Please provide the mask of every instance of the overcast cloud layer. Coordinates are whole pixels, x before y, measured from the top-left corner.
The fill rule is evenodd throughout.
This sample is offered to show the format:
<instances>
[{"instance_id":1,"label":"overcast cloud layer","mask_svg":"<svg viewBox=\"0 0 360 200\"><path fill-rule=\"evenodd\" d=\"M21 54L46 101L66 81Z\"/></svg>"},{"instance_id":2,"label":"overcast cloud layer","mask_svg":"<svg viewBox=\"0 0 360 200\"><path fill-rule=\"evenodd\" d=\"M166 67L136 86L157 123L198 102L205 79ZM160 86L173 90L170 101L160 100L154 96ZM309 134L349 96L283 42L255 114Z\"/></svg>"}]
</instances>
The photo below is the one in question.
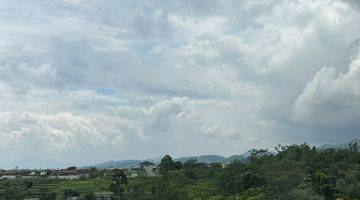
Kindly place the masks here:
<instances>
[{"instance_id":1,"label":"overcast cloud layer","mask_svg":"<svg viewBox=\"0 0 360 200\"><path fill-rule=\"evenodd\" d=\"M360 18L359 5L356 1L316 0L287 1L271 0L216 1L210 0L136 1L104 0L1 0L0 5L0 168L25 167L64 167L70 165L80 165L124 158L150 158L162 156L166 153L176 156L207 154L229 155L242 153L250 148L275 146L279 144L307 142L312 144L345 142L360 135L360 60L359 56L360 34Z\"/></svg>"}]
</instances>

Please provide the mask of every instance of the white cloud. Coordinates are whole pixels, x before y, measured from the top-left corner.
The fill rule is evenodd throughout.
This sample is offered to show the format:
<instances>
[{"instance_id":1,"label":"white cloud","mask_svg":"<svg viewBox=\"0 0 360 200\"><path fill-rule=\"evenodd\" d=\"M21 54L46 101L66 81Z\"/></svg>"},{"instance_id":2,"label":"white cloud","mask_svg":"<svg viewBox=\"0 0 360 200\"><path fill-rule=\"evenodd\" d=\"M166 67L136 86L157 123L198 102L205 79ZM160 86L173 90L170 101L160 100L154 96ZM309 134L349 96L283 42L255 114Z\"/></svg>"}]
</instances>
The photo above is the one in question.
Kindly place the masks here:
<instances>
[{"instance_id":1,"label":"white cloud","mask_svg":"<svg viewBox=\"0 0 360 200\"><path fill-rule=\"evenodd\" d=\"M84 0L63 0L64 2L72 4L77 4L82 2Z\"/></svg>"},{"instance_id":2,"label":"white cloud","mask_svg":"<svg viewBox=\"0 0 360 200\"><path fill-rule=\"evenodd\" d=\"M183 37L187 38L191 38L203 36L217 36L221 35L227 31L226 18L220 17L215 16L202 19L196 19L186 18L176 15L173 14L168 16L168 21Z\"/></svg>"},{"instance_id":3,"label":"white cloud","mask_svg":"<svg viewBox=\"0 0 360 200\"><path fill-rule=\"evenodd\" d=\"M79 116L75 116L70 113L62 113L51 115L43 113L13 112L1 112L0 117L1 149L15 149L22 148L36 150L64 150L67 148L81 148L81 146L87 146L100 145L105 143L105 136L97 129L92 121L86 118Z\"/></svg>"},{"instance_id":4,"label":"white cloud","mask_svg":"<svg viewBox=\"0 0 360 200\"><path fill-rule=\"evenodd\" d=\"M303 92L297 99L294 105L295 120L302 122L313 123L326 124L330 126L336 126L347 125L352 126L352 123L357 120L360 115L360 59L356 58L351 63L348 70L345 74L339 73L333 68L324 68L317 72L312 81L308 83Z\"/></svg>"},{"instance_id":5,"label":"white cloud","mask_svg":"<svg viewBox=\"0 0 360 200\"><path fill-rule=\"evenodd\" d=\"M0 121L1 148L8 150L0 158L16 157L13 162L0 161L0 165L48 166L50 161L62 165L103 161L110 159L158 157L166 153L178 155L209 154L234 154L256 147L271 147L278 143L311 140L305 132L326 132L324 124L340 124L357 129L353 124L341 119L356 119L359 113L358 70L358 61L354 59L347 73L350 58L359 48L357 43L360 34L359 11L346 2L338 0L300 1L205 1L148 1L139 3L134 1L65 0L49 1L36 0L29 2L17 0L0 1ZM31 150L34 146L45 149L40 155L29 156L18 145ZM334 141L340 137L335 134L330 137Z\"/></svg>"}]
</instances>

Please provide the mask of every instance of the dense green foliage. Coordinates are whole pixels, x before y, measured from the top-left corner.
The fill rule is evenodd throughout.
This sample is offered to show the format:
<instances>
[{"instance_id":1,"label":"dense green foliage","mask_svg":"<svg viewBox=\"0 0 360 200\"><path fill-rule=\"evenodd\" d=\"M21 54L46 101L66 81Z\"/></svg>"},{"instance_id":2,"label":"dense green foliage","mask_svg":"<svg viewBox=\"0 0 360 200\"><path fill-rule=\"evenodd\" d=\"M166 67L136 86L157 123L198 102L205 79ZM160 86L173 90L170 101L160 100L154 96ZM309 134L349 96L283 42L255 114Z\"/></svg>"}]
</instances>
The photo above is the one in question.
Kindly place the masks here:
<instances>
[{"instance_id":1,"label":"dense green foliage","mask_svg":"<svg viewBox=\"0 0 360 200\"><path fill-rule=\"evenodd\" d=\"M184 200L191 199L230 200L234 199L245 200L289 200L293 199L306 200L332 200L340 197L349 200L360 199L360 153L353 150L336 150L330 149L321 151L305 145L278 146L276 155L263 150L254 150L247 161L235 161L225 166L219 163L208 164L200 163L193 159L188 160L183 163L175 162L168 155L163 158L159 166L162 176L152 177L135 177L128 179L123 171L115 170L110 174L104 175L104 171L96 169L91 169L91 179L70 181L42 179L26 180L0 180L0 199L19 199L36 196L42 199L63 199L69 196L79 196L83 199L95 199L94 192L113 191L113 199L156 200Z\"/></svg>"},{"instance_id":2,"label":"dense green foliage","mask_svg":"<svg viewBox=\"0 0 360 200\"><path fill-rule=\"evenodd\" d=\"M166 176L151 178L142 178L134 179L127 185L125 198L130 199L213 199L247 199L251 200L262 199L293 199L308 200L333 199L341 197L345 199L360 199L360 153L352 152L345 150L328 150L320 151L303 144L304 145L279 146L275 155L271 154L264 150L254 151L247 163L236 161L223 168L218 164L209 165L202 163L198 163L194 160L190 160L184 163L179 170L168 170Z\"/></svg>"},{"instance_id":3,"label":"dense green foliage","mask_svg":"<svg viewBox=\"0 0 360 200\"><path fill-rule=\"evenodd\" d=\"M15 200L19 199L35 197L40 198L40 200L63 200L65 191L70 190L74 191L78 193L83 197L87 195L91 195L95 192L107 191L109 190L110 182L108 179L102 178L97 178L86 180L60 180L44 178L35 178L27 180L33 183L31 189L26 189L26 185L25 181L20 179L12 180L0 180L0 200Z\"/></svg>"},{"instance_id":4,"label":"dense green foliage","mask_svg":"<svg viewBox=\"0 0 360 200\"><path fill-rule=\"evenodd\" d=\"M164 176L166 176L168 172L172 170L176 170L180 169L182 164L178 161L179 162L174 162L170 155L165 155L161 160L161 161L159 165L160 173Z\"/></svg>"},{"instance_id":5,"label":"dense green foliage","mask_svg":"<svg viewBox=\"0 0 360 200\"><path fill-rule=\"evenodd\" d=\"M123 195L124 191L123 185L127 184L128 182L128 178L124 171L120 170L116 170L111 174L111 178L112 184L111 182L110 187L114 194L116 194L117 199L123 199Z\"/></svg>"}]
</instances>

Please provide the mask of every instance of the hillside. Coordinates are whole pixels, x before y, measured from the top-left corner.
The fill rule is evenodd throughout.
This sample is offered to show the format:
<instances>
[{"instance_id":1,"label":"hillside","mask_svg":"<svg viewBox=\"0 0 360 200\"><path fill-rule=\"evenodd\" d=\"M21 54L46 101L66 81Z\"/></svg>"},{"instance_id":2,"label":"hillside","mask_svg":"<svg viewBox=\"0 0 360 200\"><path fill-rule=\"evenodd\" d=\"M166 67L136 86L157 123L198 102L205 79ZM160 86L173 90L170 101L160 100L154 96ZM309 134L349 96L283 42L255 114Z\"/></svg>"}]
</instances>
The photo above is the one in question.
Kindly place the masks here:
<instances>
[{"instance_id":1,"label":"hillside","mask_svg":"<svg viewBox=\"0 0 360 200\"><path fill-rule=\"evenodd\" d=\"M228 164L235 160L243 161L247 160L245 159L247 158L241 155L234 155L229 157L225 157L217 155L202 155L200 156L182 157L174 159L175 161L179 161L183 163L187 160L191 159L195 159L199 162L208 163L221 163ZM94 167L102 169L117 168L128 168L137 165L145 160L133 160L129 159L127 160L109 161L102 163L92 165L84 167L85 168ZM152 163L158 164L160 161L160 159L147 159L147 161L154 162Z\"/></svg>"},{"instance_id":2,"label":"hillside","mask_svg":"<svg viewBox=\"0 0 360 200\"><path fill-rule=\"evenodd\" d=\"M243 162L247 160L247 158L251 155L251 151L250 150L238 155L233 155L229 157L225 157L217 155L207 155L193 156L176 158L173 160L178 161L179 161L183 163L187 160L191 159L195 159L199 162L208 163L218 163L229 164L235 160L243 161ZM137 165L146 160L134 159L124 159L126 160L110 161L109 161L102 163L91 165L84 167L85 168L94 167L103 169L116 168L128 168L133 166L137 166ZM332 149L336 149L341 150L349 149L349 144L347 143L343 143L345 144L324 144L316 148L320 150ZM158 159L145 159L156 164L160 163L160 158L156 158ZM355 139L351 141L352 143L356 142L360 144L359 139ZM269 152L274 155L277 153L269 151Z\"/></svg>"},{"instance_id":3,"label":"hillside","mask_svg":"<svg viewBox=\"0 0 360 200\"><path fill-rule=\"evenodd\" d=\"M350 149L349 144L350 143L346 143L342 144L324 144L318 147L317 149L323 150L330 149L343 150ZM360 144L360 141L357 139L353 139L353 140L349 142L352 143L356 143Z\"/></svg>"},{"instance_id":4,"label":"hillside","mask_svg":"<svg viewBox=\"0 0 360 200\"><path fill-rule=\"evenodd\" d=\"M120 160L116 161L109 161L102 163L97 164L84 167L85 168L94 167L102 169L115 168L128 168L132 166L135 166L142 162L142 160Z\"/></svg>"}]
</instances>

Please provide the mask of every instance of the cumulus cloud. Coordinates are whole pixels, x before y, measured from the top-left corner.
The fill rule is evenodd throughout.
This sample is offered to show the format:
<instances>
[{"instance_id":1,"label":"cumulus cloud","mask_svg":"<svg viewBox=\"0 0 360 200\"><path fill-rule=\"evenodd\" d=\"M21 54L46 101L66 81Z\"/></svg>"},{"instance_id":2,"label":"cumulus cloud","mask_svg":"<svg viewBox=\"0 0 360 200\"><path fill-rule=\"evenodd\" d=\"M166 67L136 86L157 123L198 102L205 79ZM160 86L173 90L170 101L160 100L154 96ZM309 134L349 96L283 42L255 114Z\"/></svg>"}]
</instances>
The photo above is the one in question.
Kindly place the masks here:
<instances>
[{"instance_id":1,"label":"cumulus cloud","mask_svg":"<svg viewBox=\"0 0 360 200\"><path fill-rule=\"evenodd\" d=\"M354 1L307 0L301 1L207 1L146 1L141 3L132 1L66 0L25 2L18 0L5 0L0 3L0 146L4 153L0 155L0 168L18 165L28 167L64 166L125 158L142 158L157 157L169 152L175 155L214 154L231 155L257 147L270 147L283 142L309 142L336 141L341 137L337 134L347 127L348 137L353 137L357 129L355 121L358 116L359 91L358 59L354 57L358 53L360 29L360 12ZM316 140L308 136L316 132L322 132ZM26 151L32 150L43 152L30 156Z\"/></svg>"},{"instance_id":2,"label":"cumulus cloud","mask_svg":"<svg viewBox=\"0 0 360 200\"><path fill-rule=\"evenodd\" d=\"M295 120L302 122L324 124L332 127L341 126L350 126L347 128L354 129L351 131L356 131L358 126L356 122L360 113L360 106L359 102L360 98L360 60L358 57L352 61L347 72L345 73L338 73L335 68L326 67L317 72L312 81L308 83L303 92L295 101L294 108Z\"/></svg>"},{"instance_id":3,"label":"cumulus cloud","mask_svg":"<svg viewBox=\"0 0 360 200\"><path fill-rule=\"evenodd\" d=\"M61 113L52 115L37 113L3 112L0 113L1 123L1 147L5 149L15 147L15 148L40 149L45 150L43 149L52 148L62 150L73 147L78 148L84 145L98 145L106 142L104 136L97 129L90 120L80 116L75 116L70 113Z\"/></svg>"}]
</instances>

